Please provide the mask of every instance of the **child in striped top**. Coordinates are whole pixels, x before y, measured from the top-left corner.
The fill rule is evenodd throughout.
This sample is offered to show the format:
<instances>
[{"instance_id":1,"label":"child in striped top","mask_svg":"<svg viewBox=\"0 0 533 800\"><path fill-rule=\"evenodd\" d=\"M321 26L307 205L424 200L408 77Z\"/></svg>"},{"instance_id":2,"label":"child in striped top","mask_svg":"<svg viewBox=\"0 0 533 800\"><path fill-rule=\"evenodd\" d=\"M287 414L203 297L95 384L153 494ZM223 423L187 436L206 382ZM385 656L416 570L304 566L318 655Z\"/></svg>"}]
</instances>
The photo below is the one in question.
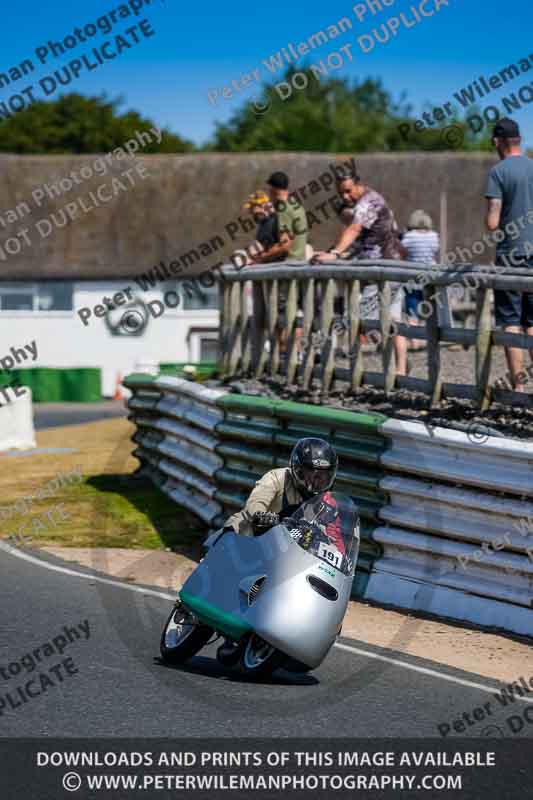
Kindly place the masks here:
<instances>
[{"instance_id":1,"label":"child in striped top","mask_svg":"<svg viewBox=\"0 0 533 800\"><path fill-rule=\"evenodd\" d=\"M429 266L437 263L436 258L440 248L440 238L438 232L433 229L433 221L429 214L421 210L416 210L411 215L408 222L408 230L402 238L402 244L407 252L407 260ZM419 317L417 311L418 306L423 300L423 294L421 290L412 290L405 293L405 309L409 323L414 326L417 322ZM415 340L411 342L411 350L423 349L424 343Z\"/></svg>"},{"instance_id":2,"label":"child in striped top","mask_svg":"<svg viewBox=\"0 0 533 800\"><path fill-rule=\"evenodd\" d=\"M437 263L436 258L440 248L440 241L439 234L433 228L433 219L424 211L420 209L412 213L407 224L407 232L402 237L402 244L407 251L407 260L429 266ZM424 295L420 289L405 291L405 311L409 325L416 325L419 319L418 306L424 299ZM423 342L414 340L410 346L410 350L422 350L424 346Z\"/></svg>"},{"instance_id":3,"label":"child in striped top","mask_svg":"<svg viewBox=\"0 0 533 800\"><path fill-rule=\"evenodd\" d=\"M439 235L433 228L433 223L430 215L421 210L417 210L412 213L409 219L407 232L402 239L402 243L408 253L408 260L411 261L428 265L432 265L436 264L436 257L440 248L440 240Z\"/></svg>"}]
</instances>

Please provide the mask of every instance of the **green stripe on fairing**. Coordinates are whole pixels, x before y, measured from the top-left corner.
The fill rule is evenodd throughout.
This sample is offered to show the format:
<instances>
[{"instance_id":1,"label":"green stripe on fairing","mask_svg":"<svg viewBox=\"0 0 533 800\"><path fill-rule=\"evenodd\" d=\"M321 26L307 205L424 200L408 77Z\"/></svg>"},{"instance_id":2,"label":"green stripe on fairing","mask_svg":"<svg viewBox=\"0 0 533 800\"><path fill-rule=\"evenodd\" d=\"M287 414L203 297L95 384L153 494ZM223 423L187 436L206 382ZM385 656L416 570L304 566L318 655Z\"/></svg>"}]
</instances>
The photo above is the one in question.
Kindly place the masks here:
<instances>
[{"instance_id":1,"label":"green stripe on fairing","mask_svg":"<svg viewBox=\"0 0 533 800\"><path fill-rule=\"evenodd\" d=\"M244 635L252 631L252 628L240 618L227 612L222 611L208 602L185 591L181 591L179 595L181 602L191 611L196 615L201 622L211 627L236 641L241 639Z\"/></svg>"}]
</instances>

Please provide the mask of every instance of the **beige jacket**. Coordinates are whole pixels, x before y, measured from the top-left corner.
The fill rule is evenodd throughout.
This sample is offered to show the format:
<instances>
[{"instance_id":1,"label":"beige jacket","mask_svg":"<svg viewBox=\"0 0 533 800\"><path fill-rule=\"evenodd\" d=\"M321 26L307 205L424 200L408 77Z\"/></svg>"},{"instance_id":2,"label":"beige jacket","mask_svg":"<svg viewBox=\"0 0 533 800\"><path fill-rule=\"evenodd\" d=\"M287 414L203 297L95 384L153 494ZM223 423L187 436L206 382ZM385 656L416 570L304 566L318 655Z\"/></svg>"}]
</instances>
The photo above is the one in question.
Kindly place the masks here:
<instances>
[{"instance_id":1,"label":"beige jacket","mask_svg":"<svg viewBox=\"0 0 533 800\"><path fill-rule=\"evenodd\" d=\"M294 485L289 468L280 468L269 471L257 482L248 499L243 510L231 516L224 525L232 527L241 535L252 536L253 532L251 518L255 512L278 512L282 511L284 491L288 505L299 504L303 503L303 498Z\"/></svg>"}]
</instances>

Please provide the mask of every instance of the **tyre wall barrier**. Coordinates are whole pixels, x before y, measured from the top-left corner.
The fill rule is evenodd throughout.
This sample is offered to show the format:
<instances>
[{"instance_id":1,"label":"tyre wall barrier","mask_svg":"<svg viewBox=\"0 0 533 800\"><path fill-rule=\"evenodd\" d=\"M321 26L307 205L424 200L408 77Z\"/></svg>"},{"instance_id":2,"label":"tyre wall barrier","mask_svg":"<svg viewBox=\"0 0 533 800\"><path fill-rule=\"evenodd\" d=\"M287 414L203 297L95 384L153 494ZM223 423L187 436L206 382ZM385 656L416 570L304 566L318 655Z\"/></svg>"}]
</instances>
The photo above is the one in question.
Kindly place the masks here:
<instances>
[{"instance_id":1,"label":"tyre wall barrier","mask_svg":"<svg viewBox=\"0 0 533 800\"><path fill-rule=\"evenodd\" d=\"M153 377L145 374L129 376L123 383L133 394L127 402L131 419L137 427L133 440L137 447L133 454L141 463L141 470L177 503L196 514L209 525L214 525L222 513L223 508L216 498L215 474L223 465L223 459L216 453L217 439L214 434L217 423L223 419L223 413L216 405L216 401L224 392L207 389L182 379L169 377Z\"/></svg>"},{"instance_id":2,"label":"tyre wall barrier","mask_svg":"<svg viewBox=\"0 0 533 800\"><path fill-rule=\"evenodd\" d=\"M352 497L358 506L361 519L361 541L358 573L355 591L363 593L373 561L381 556L381 546L374 541L373 532L378 523L378 510L386 500L379 487L383 473L380 466L380 457L385 445L385 440L378 427L386 420L382 415L362 414L292 402L238 394L226 394L218 399L217 405L224 411L224 420L217 425L216 432L219 443L216 452L224 458L224 467L216 473L217 496L228 515L243 506L256 481L269 469L287 466L292 448L299 439L306 436L319 436L331 442L338 452L340 461L336 486L338 490Z\"/></svg>"},{"instance_id":3,"label":"tyre wall barrier","mask_svg":"<svg viewBox=\"0 0 533 800\"><path fill-rule=\"evenodd\" d=\"M287 465L291 449L301 436L323 436L334 444L341 460L336 487L356 500L361 517L361 546L356 591L363 594L373 561L382 554L382 546L373 539L373 531L379 523L378 512L386 497L378 487L383 474L380 465L380 457L385 445L385 438L378 430L386 418L380 415L360 414L256 397L231 394L172 377L152 377L144 374L127 377L123 384L133 392L128 402L130 419L138 426L133 439L138 448L133 453L140 461L143 469L166 493L214 527L222 525L229 516L242 507L256 482L267 470Z\"/></svg>"},{"instance_id":4,"label":"tyre wall barrier","mask_svg":"<svg viewBox=\"0 0 533 800\"><path fill-rule=\"evenodd\" d=\"M487 436L478 441L464 433L446 428L429 428L419 423L389 419L380 429L389 441L380 461L386 473L379 486L389 499L378 512L382 523L374 532L374 537L383 546L383 556L375 565L367 590L366 598L533 636L533 443Z\"/></svg>"},{"instance_id":5,"label":"tyre wall barrier","mask_svg":"<svg viewBox=\"0 0 533 800\"><path fill-rule=\"evenodd\" d=\"M32 393L30 387L20 387L18 396L13 388L5 388L5 395L10 399L7 401L2 393L2 403L0 407L0 453L13 449L23 450L35 448L36 446L33 418ZM19 393L22 388L26 389L23 395Z\"/></svg>"},{"instance_id":6,"label":"tyre wall barrier","mask_svg":"<svg viewBox=\"0 0 533 800\"><path fill-rule=\"evenodd\" d=\"M533 535L533 489L533 444L493 438L480 443L470 442L466 434L438 427L430 431L420 424L393 420L386 417L209 389L178 378L140 375L127 378L124 384L133 392L128 405L137 429L133 438L142 469L163 491L215 528L242 506L258 478L270 469L286 465L292 446L301 436L322 436L332 442L339 454L338 490L352 496L359 507L362 523L360 556L353 595L381 603L533 636Z\"/></svg>"}]
</instances>

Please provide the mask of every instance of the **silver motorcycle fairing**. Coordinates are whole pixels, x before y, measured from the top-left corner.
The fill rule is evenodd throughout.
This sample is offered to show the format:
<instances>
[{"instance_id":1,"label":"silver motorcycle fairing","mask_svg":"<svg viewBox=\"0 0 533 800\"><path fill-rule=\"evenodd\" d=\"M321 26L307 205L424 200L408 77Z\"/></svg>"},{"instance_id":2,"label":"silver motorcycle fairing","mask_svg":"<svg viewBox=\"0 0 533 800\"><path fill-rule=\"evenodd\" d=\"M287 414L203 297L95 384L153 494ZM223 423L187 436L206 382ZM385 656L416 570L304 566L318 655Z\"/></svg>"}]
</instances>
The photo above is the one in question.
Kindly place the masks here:
<instances>
[{"instance_id":1,"label":"silver motorcycle fairing","mask_svg":"<svg viewBox=\"0 0 533 800\"><path fill-rule=\"evenodd\" d=\"M239 638L247 632L254 631L267 642L287 655L313 668L322 662L338 634L350 596L357 553L353 554L352 570L347 575L333 568L320 558L305 551L292 539L287 528L281 523L259 538L244 537L231 532L225 533L208 552L206 556L182 587L180 597L185 606L194 604L191 610L208 624L233 638ZM311 576L326 584L332 594L338 593L334 601L320 594L307 579ZM261 577L265 579L256 594L251 589Z\"/></svg>"}]
</instances>

